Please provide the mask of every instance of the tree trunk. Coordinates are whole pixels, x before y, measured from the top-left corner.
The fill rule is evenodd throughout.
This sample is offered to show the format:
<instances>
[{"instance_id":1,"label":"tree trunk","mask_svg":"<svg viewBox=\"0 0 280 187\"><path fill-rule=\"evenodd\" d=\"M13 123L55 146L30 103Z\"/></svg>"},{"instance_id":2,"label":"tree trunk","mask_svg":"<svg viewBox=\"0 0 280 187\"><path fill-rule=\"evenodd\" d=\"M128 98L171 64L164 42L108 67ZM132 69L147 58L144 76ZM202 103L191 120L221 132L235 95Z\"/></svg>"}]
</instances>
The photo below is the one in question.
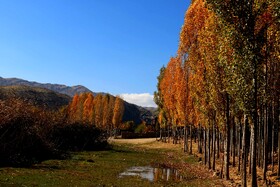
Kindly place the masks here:
<instances>
[{"instance_id":1,"label":"tree trunk","mask_svg":"<svg viewBox=\"0 0 280 187\"><path fill-rule=\"evenodd\" d=\"M206 129L203 129L204 135L204 163L206 166L207 162L207 152L206 139Z\"/></svg>"},{"instance_id":2,"label":"tree trunk","mask_svg":"<svg viewBox=\"0 0 280 187\"><path fill-rule=\"evenodd\" d=\"M210 124L207 131L207 138L208 142L207 140L208 144L207 142L208 146L207 144L208 148L208 152L207 150L208 154L208 158L207 156L208 160L208 168L211 169L211 144L210 129Z\"/></svg>"},{"instance_id":3,"label":"tree trunk","mask_svg":"<svg viewBox=\"0 0 280 187\"><path fill-rule=\"evenodd\" d=\"M175 128L173 126L171 130L172 130L171 134L172 132L172 143L175 144L175 136L176 138L175 132Z\"/></svg>"},{"instance_id":4,"label":"tree trunk","mask_svg":"<svg viewBox=\"0 0 280 187\"><path fill-rule=\"evenodd\" d=\"M200 142L201 144L200 135L200 124L197 130L198 141L197 146L197 150L199 154L200 152Z\"/></svg>"},{"instance_id":5,"label":"tree trunk","mask_svg":"<svg viewBox=\"0 0 280 187\"><path fill-rule=\"evenodd\" d=\"M247 174L246 170L247 156L246 140L247 136L246 129L248 124L248 120L246 114L244 117L243 137L242 138L242 187L247 187Z\"/></svg>"},{"instance_id":6,"label":"tree trunk","mask_svg":"<svg viewBox=\"0 0 280 187\"><path fill-rule=\"evenodd\" d=\"M167 131L166 133L167 126L165 124L164 131L164 140L165 144L167 141Z\"/></svg>"},{"instance_id":7,"label":"tree trunk","mask_svg":"<svg viewBox=\"0 0 280 187\"><path fill-rule=\"evenodd\" d=\"M272 158L271 163L272 161L272 173L274 170L274 153L275 139L275 134L274 130L275 132L274 128L275 130L274 117L274 106L272 106L272 116L271 114L272 120L271 118L272 126L272 141L271 150Z\"/></svg>"},{"instance_id":8,"label":"tree trunk","mask_svg":"<svg viewBox=\"0 0 280 187\"><path fill-rule=\"evenodd\" d=\"M189 154L192 155L192 125L190 125L190 147Z\"/></svg>"},{"instance_id":9,"label":"tree trunk","mask_svg":"<svg viewBox=\"0 0 280 187\"><path fill-rule=\"evenodd\" d=\"M251 152L252 149L252 145L251 134L252 134L250 129L250 134L251 132L250 136L250 140L249 153L248 155L249 159L249 174L251 174L251 159L252 155L251 157L252 151Z\"/></svg>"},{"instance_id":10,"label":"tree trunk","mask_svg":"<svg viewBox=\"0 0 280 187\"><path fill-rule=\"evenodd\" d=\"M184 127L183 130L181 126L180 129L180 145L182 140L183 142L184 138L184 129L185 131Z\"/></svg>"},{"instance_id":11,"label":"tree trunk","mask_svg":"<svg viewBox=\"0 0 280 187\"><path fill-rule=\"evenodd\" d=\"M200 123L199 125L199 133L198 131L199 137L199 147L198 151L201 155L202 153L202 131Z\"/></svg>"},{"instance_id":12,"label":"tree trunk","mask_svg":"<svg viewBox=\"0 0 280 187\"><path fill-rule=\"evenodd\" d=\"M214 120L213 125L213 135L212 139L213 143L213 155L212 153L213 157L213 162L212 169L215 170L216 166L215 167L216 161L216 129L215 125L216 127L215 122Z\"/></svg>"},{"instance_id":13,"label":"tree trunk","mask_svg":"<svg viewBox=\"0 0 280 187\"><path fill-rule=\"evenodd\" d=\"M268 149L267 151L268 145L268 108L266 105L265 109L264 122L263 128L264 134L264 142L263 147L264 151L263 158L263 179L266 183L267 177L266 179L267 165Z\"/></svg>"},{"instance_id":14,"label":"tree trunk","mask_svg":"<svg viewBox=\"0 0 280 187\"><path fill-rule=\"evenodd\" d=\"M217 129L217 133L216 131L217 139L217 159L221 158L220 157L220 134L218 126Z\"/></svg>"},{"instance_id":15,"label":"tree trunk","mask_svg":"<svg viewBox=\"0 0 280 187\"><path fill-rule=\"evenodd\" d=\"M222 157L222 163L220 176L221 180L223 178L223 174L224 162L224 157Z\"/></svg>"},{"instance_id":16,"label":"tree trunk","mask_svg":"<svg viewBox=\"0 0 280 187\"><path fill-rule=\"evenodd\" d=\"M201 154L201 136L200 123L197 131L198 139L198 144L196 145L198 145L197 149L199 154L200 152Z\"/></svg>"},{"instance_id":17,"label":"tree trunk","mask_svg":"<svg viewBox=\"0 0 280 187\"><path fill-rule=\"evenodd\" d=\"M258 137L259 135L258 142L258 150L257 154L258 158L257 160L258 166L263 168L263 161L264 145L264 140L263 136L264 128L264 123L263 119L265 118L263 118L264 112L264 107L261 107L260 112L260 116L262 116L262 119L258 121L260 121L260 123L258 129Z\"/></svg>"},{"instance_id":18,"label":"tree trunk","mask_svg":"<svg viewBox=\"0 0 280 187\"><path fill-rule=\"evenodd\" d=\"M167 129L168 143L170 143L170 126L168 125Z\"/></svg>"},{"instance_id":19,"label":"tree trunk","mask_svg":"<svg viewBox=\"0 0 280 187\"><path fill-rule=\"evenodd\" d=\"M176 126L176 144L178 144L180 140L180 132L179 134L178 126Z\"/></svg>"},{"instance_id":20,"label":"tree trunk","mask_svg":"<svg viewBox=\"0 0 280 187\"><path fill-rule=\"evenodd\" d=\"M255 122L257 122L256 118L255 120L254 118L254 122L252 125L251 123L251 147L252 145L250 152L251 150L251 159L250 157L251 161L251 186L253 187L257 187L258 185L257 186L257 181L256 164L256 130L257 124L255 124ZM256 117L256 113L254 116Z\"/></svg>"},{"instance_id":21,"label":"tree trunk","mask_svg":"<svg viewBox=\"0 0 280 187\"><path fill-rule=\"evenodd\" d=\"M232 165L234 168L236 166L235 162L236 150L236 128L235 123L233 118L232 122L233 120L233 124L232 133L233 131L232 136L233 134L232 139L232 143L231 141L232 145L232 151L233 155L231 156L233 156L233 160Z\"/></svg>"},{"instance_id":22,"label":"tree trunk","mask_svg":"<svg viewBox=\"0 0 280 187\"><path fill-rule=\"evenodd\" d=\"M251 158L251 185L252 187L256 187L258 186L257 181L256 161L256 147L257 135L258 117L258 60L256 55L253 56L253 60L252 61L254 65L254 70L253 74L254 74L253 80L254 84L254 101L253 113L253 123L251 126L251 139L252 143ZM251 31L255 31L254 30L253 26ZM255 44L255 41L253 41L252 44ZM255 24L253 23L249 23L253 25Z\"/></svg>"},{"instance_id":23,"label":"tree trunk","mask_svg":"<svg viewBox=\"0 0 280 187\"><path fill-rule=\"evenodd\" d=\"M227 180L231 179L229 177L229 166L230 150L230 135L229 128L227 128L226 133L224 140L224 168L225 166L224 170L225 174L224 173L226 180Z\"/></svg>"},{"instance_id":24,"label":"tree trunk","mask_svg":"<svg viewBox=\"0 0 280 187\"><path fill-rule=\"evenodd\" d=\"M185 131L184 136L184 152L187 152L188 148L188 141L187 136L188 132L186 124L184 127L184 133Z\"/></svg>"},{"instance_id":25,"label":"tree trunk","mask_svg":"<svg viewBox=\"0 0 280 187\"><path fill-rule=\"evenodd\" d=\"M229 180L230 179L229 174L229 166L230 150L230 124L229 107L229 96L230 95L226 94L227 101L226 112L226 126L225 130L226 128L225 137L225 143L224 154L225 170L224 168L225 176L226 180Z\"/></svg>"},{"instance_id":26,"label":"tree trunk","mask_svg":"<svg viewBox=\"0 0 280 187\"><path fill-rule=\"evenodd\" d=\"M197 128L192 129L194 130L194 135L195 133L194 139L194 143L197 143Z\"/></svg>"},{"instance_id":27,"label":"tree trunk","mask_svg":"<svg viewBox=\"0 0 280 187\"><path fill-rule=\"evenodd\" d=\"M280 178L280 123L278 123L278 170L277 174ZM280 117L278 115L278 117L280 121Z\"/></svg>"},{"instance_id":28,"label":"tree trunk","mask_svg":"<svg viewBox=\"0 0 280 187\"><path fill-rule=\"evenodd\" d=\"M241 146L242 142L241 141L242 129L240 121L239 120L238 131L237 130L238 134L237 132L238 140L238 172L242 171L241 170L241 154L240 149L241 151Z\"/></svg>"}]
</instances>

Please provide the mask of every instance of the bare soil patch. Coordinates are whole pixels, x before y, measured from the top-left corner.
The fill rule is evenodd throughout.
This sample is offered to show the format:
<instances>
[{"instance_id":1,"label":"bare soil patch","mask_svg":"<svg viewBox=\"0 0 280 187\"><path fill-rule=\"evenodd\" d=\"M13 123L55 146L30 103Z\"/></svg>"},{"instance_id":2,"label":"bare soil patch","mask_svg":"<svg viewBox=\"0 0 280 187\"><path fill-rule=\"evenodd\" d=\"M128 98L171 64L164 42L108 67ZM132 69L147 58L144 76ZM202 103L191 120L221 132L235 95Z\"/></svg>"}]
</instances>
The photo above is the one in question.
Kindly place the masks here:
<instances>
[{"instance_id":1,"label":"bare soil patch","mask_svg":"<svg viewBox=\"0 0 280 187\"><path fill-rule=\"evenodd\" d=\"M182 144L162 143L164 142L162 142L155 139L157 138L148 138L130 139L115 139L111 138L107 141L112 144L126 144L135 145L135 146L140 148L155 149L165 149L182 150L183 152Z\"/></svg>"},{"instance_id":2,"label":"bare soil patch","mask_svg":"<svg viewBox=\"0 0 280 187\"><path fill-rule=\"evenodd\" d=\"M156 138L147 138L131 139L118 139L110 138L109 141L109 143L125 144L137 144L135 145L139 144L138 145L149 143L156 142Z\"/></svg>"}]
</instances>

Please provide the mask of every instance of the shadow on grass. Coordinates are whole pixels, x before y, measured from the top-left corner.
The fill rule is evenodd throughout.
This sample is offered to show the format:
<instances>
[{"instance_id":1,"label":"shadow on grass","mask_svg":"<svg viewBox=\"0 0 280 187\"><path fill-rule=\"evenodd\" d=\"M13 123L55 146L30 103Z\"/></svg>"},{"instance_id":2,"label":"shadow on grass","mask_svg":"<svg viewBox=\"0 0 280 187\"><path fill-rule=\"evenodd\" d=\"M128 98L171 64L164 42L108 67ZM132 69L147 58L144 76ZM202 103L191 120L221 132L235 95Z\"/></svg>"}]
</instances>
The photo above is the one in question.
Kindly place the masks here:
<instances>
[{"instance_id":1,"label":"shadow on grass","mask_svg":"<svg viewBox=\"0 0 280 187\"><path fill-rule=\"evenodd\" d=\"M137 153L137 151L132 150L128 150L114 149L114 148L110 150L112 153Z\"/></svg>"},{"instance_id":2,"label":"shadow on grass","mask_svg":"<svg viewBox=\"0 0 280 187\"><path fill-rule=\"evenodd\" d=\"M0 162L0 169L3 168L7 167L16 168L22 168L40 170L63 170L67 166L63 166L62 161L65 161L80 162L95 163L95 160L91 158L90 153L96 153L97 155L101 155L104 157L105 155L117 153L126 154L136 154L140 153L136 150L131 149L128 147L124 146L112 145L108 144L107 146L102 149L91 150L77 151L59 151L45 159L37 160L33 160L29 162L18 163Z\"/></svg>"},{"instance_id":3,"label":"shadow on grass","mask_svg":"<svg viewBox=\"0 0 280 187\"><path fill-rule=\"evenodd\" d=\"M47 169L56 170L63 169L66 167L55 165L55 164L59 163L62 161L70 161L68 160L75 161L79 161L91 163L94 163L94 160L85 156L84 157L82 156L76 157L76 155L84 152L85 153L93 153L91 152L99 153L104 151L117 152L121 152L121 150L117 151L112 147L110 146L105 147L107 148L94 150L76 151L59 151L59 153L57 153L44 159L36 160L34 159L27 162L15 163L17 162L10 162L3 160L1 160L0 165L0 169L8 167L12 168L16 168L37 169Z\"/></svg>"},{"instance_id":4,"label":"shadow on grass","mask_svg":"<svg viewBox=\"0 0 280 187\"><path fill-rule=\"evenodd\" d=\"M42 169L45 170L43 169L52 170L60 170L64 168L62 167L51 165L34 165L36 166L31 166L30 169L36 169L40 170Z\"/></svg>"}]
</instances>

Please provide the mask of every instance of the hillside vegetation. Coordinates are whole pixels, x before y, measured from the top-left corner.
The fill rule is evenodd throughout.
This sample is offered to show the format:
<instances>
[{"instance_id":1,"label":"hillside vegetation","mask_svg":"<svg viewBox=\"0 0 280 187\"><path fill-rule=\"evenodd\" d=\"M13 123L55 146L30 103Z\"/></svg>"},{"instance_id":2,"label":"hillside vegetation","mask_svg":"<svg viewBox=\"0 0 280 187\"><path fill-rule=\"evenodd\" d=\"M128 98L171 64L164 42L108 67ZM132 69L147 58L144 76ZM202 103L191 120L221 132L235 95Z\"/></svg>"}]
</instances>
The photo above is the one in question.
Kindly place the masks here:
<instances>
[{"instance_id":1,"label":"hillside vegetation","mask_svg":"<svg viewBox=\"0 0 280 187\"><path fill-rule=\"evenodd\" d=\"M0 77L0 86L8 86L23 85L31 87L36 87L45 88L49 90L63 94L65 94L71 97L72 97L76 94L83 93L93 93L94 95L97 94L92 92L92 91L85 87L80 85L70 87L70 86L63 85L59 84L52 84L48 83L44 84L36 82L31 82L26 80L15 78L4 78Z\"/></svg>"},{"instance_id":2,"label":"hillside vegetation","mask_svg":"<svg viewBox=\"0 0 280 187\"><path fill-rule=\"evenodd\" d=\"M61 107L66 106L68 105L72 97L62 94L46 89L37 87L33 87L22 85L16 85L14 86L1 86L0 89L0 100L6 100L17 99L31 103L36 106L48 109L57 109Z\"/></svg>"}]
</instances>

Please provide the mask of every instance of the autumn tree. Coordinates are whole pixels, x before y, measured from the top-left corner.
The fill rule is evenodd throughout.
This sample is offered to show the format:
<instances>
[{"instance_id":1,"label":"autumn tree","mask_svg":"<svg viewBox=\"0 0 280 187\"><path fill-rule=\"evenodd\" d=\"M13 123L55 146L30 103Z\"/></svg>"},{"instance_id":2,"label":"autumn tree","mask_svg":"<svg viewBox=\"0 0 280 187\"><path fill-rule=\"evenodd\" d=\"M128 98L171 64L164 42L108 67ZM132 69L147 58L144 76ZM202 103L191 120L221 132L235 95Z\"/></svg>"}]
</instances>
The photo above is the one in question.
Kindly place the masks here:
<instances>
[{"instance_id":1,"label":"autumn tree","mask_svg":"<svg viewBox=\"0 0 280 187\"><path fill-rule=\"evenodd\" d=\"M103 128L106 129L108 134L109 134L111 130L112 132L112 121L114 109L115 98L112 96L108 94L106 94L103 98L102 104L103 106Z\"/></svg>"},{"instance_id":2,"label":"autumn tree","mask_svg":"<svg viewBox=\"0 0 280 187\"><path fill-rule=\"evenodd\" d=\"M250 118L252 122L251 125L251 151L250 155L251 161L251 186L257 186L256 163L256 146L257 136L258 120L259 98L261 91L263 82L263 70L262 66L265 57L261 53L267 39L266 33L267 29L270 25L269 21L260 26L258 23L262 14L268 11L268 5L267 1L256 1L252 0L244 2L245 1L233 1L207 0L207 2L219 17L222 21L224 25L223 29L225 34L225 38L230 39L232 48L234 49L233 57L233 63L226 68L232 76L230 81L233 83L230 89L244 111Z\"/></svg>"},{"instance_id":3,"label":"autumn tree","mask_svg":"<svg viewBox=\"0 0 280 187\"><path fill-rule=\"evenodd\" d=\"M117 130L119 127L122 121L123 116L124 112L124 101L118 96L117 95L115 102L113 113L113 115L112 124L113 124L115 129Z\"/></svg>"},{"instance_id":4,"label":"autumn tree","mask_svg":"<svg viewBox=\"0 0 280 187\"><path fill-rule=\"evenodd\" d=\"M77 115L78 108L79 96L78 94L75 94L70 104L69 105L68 114L70 121L74 121L78 118Z\"/></svg>"},{"instance_id":5,"label":"autumn tree","mask_svg":"<svg viewBox=\"0 0 280 187\"><path fill-rule=\"evenodd\" d=\"M163 129L165 129L167 123L166 120L165 110L164 106L163 94L161 88L162 81L164 77L164 73L166 68L163 66L160 70L160 72L157 78L158 82L157 83L157 91L154 92L154 101L157 105L158 106L158 110L159 114L157 119L158 119L159 126L160 130L160 138L162 141Z\"/></svg>"},{"instance_id":6,"label":"autumn tree","mask_svg":"<svg viewBox=\"0 0 280 187\"><path fill-rule=\"evenodd\" d=\"M163 110L164 105L163 100L162 89L161 91L160 85L163 78L164 77L165 67L163 66L160 70L160 72L157 78L158 81L157 86L157 91L154 92L154 101L157 105L158 106L158 110Z\"/></svg>"},{"instance_id":7,"label":"autumn tree","mask_svg":"<svg viewBox=\"0 0 280 187\"><path fill-rule=\"evenodd\" d=\"M94 97L91 93L87 93L87 97L83 104L83 119L84 123L93 124L92 118L93 112L93 107Z\"/></svg>"},{"instance_id":8,"label":"autumn tree","mask_svg":"<svg viewBox=\"0 0 280 187\"><path fill-rule=\"evenodd\" d=\"M102 104L103 96L102 94L98 94L95 98L94 107L94 122L97 127L102 128L103 118L103 112L102 108L103 110Z\"/></svg>"},{"instance_id":9,"label":"autumn tree","mask_svg":"<svg viewBox=\"0 0 280 187\"><path fill-rule=\"evenodd\" d=\"M158 90L155 94L155 100L160 109L159 120L163 123L179 126L183 124L189 127L196 126L204 132L203 138L205 163L211 168L215 169L215 158L219 156L221 144L224 144L224 169L225 178L229 180L229 161L232 154L233 166L235 166L236 151L238 154L238 169L240 169L241 150L242 150L243 186L246 186L246 175L247 153L250 146L250 158L251 186L257 186L256 173L256 161L263 169L263 178L266 182L266 173L270 156L273 171L275 146L278 145L278 165L280 165L280 132L275 130L280 126L279 117L279 49L279 17L280 13L279 0L259 1L254 0L248 1L194 0L187 11L180 35L180 41L177 56L170 59L163 73L159 74L158 85ZM250 125L250 141L247 137L248 125ZM256 150L256 144L262 149ZM237 146L232 142L239 141ZM211 156L214 160L211 166ZM197 135L201 137L200 130ZM279 143L274 143L277 138ZM277 172L280 176L280 168ZM274 136L278 133L278 137Z\"/></svg>"}]
</instances>

